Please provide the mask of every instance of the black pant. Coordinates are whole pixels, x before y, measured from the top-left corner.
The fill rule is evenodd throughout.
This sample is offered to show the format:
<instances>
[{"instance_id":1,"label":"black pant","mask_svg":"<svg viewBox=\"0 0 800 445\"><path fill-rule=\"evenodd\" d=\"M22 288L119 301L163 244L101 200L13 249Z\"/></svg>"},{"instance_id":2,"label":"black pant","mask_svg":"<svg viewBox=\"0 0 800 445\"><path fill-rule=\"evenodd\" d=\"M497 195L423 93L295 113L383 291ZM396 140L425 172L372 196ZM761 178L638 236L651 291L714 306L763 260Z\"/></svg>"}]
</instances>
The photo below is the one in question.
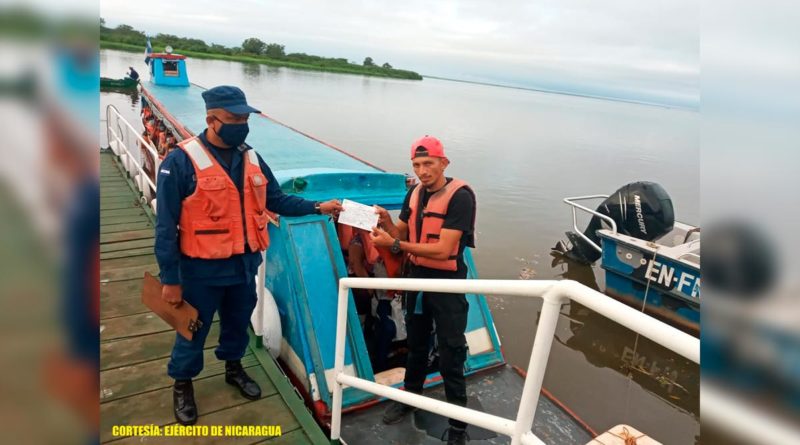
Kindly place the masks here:
<instances>
[{"instance_id":1,"label":"black pant","mask_svg":"<svg viewBox=\"0 0 800 445\"><path fill-rule=\"evenodd\" d=\"M439 348L439 358L440 372L444 381L446 398L448 402L466 407L467 401L466 384L464 374L464 365L467 355L465 332L467 322L468 304L464 294L424 293L422 304L422 314L414 314L418 292L412 292L407 295L407 339L409 351L406 364L405 387L408 391L421 394L425 380L432 326L432 321L436 322L436 332ZM450 418L450 425L463 428L467 424Z\"/></svg>"}]
</instances>

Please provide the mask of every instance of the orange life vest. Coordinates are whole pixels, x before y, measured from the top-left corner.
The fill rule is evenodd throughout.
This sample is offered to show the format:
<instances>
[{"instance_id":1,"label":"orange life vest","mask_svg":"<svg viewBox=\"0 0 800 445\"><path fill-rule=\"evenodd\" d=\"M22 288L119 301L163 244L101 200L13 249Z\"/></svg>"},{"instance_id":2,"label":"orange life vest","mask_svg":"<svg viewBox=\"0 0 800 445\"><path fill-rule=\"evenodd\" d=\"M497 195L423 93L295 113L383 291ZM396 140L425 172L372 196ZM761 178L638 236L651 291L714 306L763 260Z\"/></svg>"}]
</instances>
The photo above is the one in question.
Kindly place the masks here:
<instances>
[{"instance_id":1,"label":"orange life vest","mask_svg":"<svg viewBox=\"0 0 800 445\"><path fill-rule=\"evenodd\" d=\"M434 243L438 242L449 204L454 194L464 186L474 195L469 185L464 181L457 179L453 179L441 189L431 195L426 206L422 211L422 224L421 233L418 233L417 227L422 185L416 185L409 200L410 214L408 222L409 236L409 241L413 243ZM457 262L459 247L460 243L456 243L448 258L444 260L438 260L409 254L409 260L415 265L439 270L456 271L458 267Z\"/></svg>"},{"instance_id":2,"label":"orange life vest","mask_svg":"<svg viewBox=\"0 0 800 445\"><path fill-rule=\"evenodd\" d=\"M375 264L379 257L383 262L389 278L399 277L403 259L403 254L392 254L388 247L381 247L375 246L370 237L368 232L359 230L357 233L361 240L361 243L364 248L366 261L370 264ZM343 224L338 224L337 233L343 249L346 251L352 239L356 234L356 229L351 226Z\"/></svg>"},{"instance_id":3,"label":"orange life vest","mask_svg":"<svg viewBox=\"0 0 800 445\"><path fill-rule=\"evenodd\" d=\"M241 208L239 191L229 176L199 139L195 137L183 141L178 144L188 155L195 169L196 181L195 193L183 200L179 225L181 252L189 257L208 259L221 259L245 252L245 241L252 252L267 250L269 243L268 224L270 217L266 207L267 180L260 167L255 150L248 150L243 160L244 175L243 192L244 213Z\"/></svg>"},{"instance_id":4,"label":"orange life vest","mask_svg":"<svg viewBox=\"0 0 800 445\"><path fill-rule=\"evenodd\" d=\"M400 277L404 255L391 253L390 248L386 247L376 247L379 255L383 262L387 272L387 276L391 278Z\"/></svg>"}]
</instances>

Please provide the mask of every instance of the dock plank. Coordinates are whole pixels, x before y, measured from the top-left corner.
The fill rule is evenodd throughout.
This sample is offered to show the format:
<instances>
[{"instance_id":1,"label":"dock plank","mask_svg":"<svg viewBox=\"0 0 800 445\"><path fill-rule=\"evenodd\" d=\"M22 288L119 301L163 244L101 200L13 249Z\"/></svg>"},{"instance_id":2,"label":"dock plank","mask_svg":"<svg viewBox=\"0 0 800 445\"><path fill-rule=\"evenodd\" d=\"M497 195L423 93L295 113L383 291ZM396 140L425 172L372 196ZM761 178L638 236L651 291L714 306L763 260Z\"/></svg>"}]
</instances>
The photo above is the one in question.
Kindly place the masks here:
<instances>
[{"instance_id":1,"label":"dock plank","mask_svg":"<svg viewBox=\"0 0 800 445\"><path fill-rule=\"evenodd\" d=\"M133 216L146 215L145 210L140 206L133 208L127 208L111 210L105 209L101 209L101 219L110 217L127 216Z\"/></svg>"},{"instance_id":2,"label":"dock plank","mask_svg":"<svg viewBox=\"0 0 800 445\"><path fill-rule=\"evenodd\" d=\"M143 238L125 241L112 240L106 242L100 246L100 252L102 253L133 249L145 247L154 247L154 237L150 237L148 238ZM145 229L136 229L140 231Z\"/></svg>"},{"instance_id":3,"label":"dock plank","mask_svg":"<svg viewBox=\"0 0 800 445\"><path fill-rule=\"evenodd\" d=\"M129 198L125 196L119 196L109 197L103 196L99 199L101 200L101 204L107 203L122 202L129 200ZM130 201L134 201L138 202L138 199L130 199ZM134 195L133 192L130 194Z\"/></svg>"},{"instance_id":4,"label":"dock plank","mask_svg":"<svg viewBox=\"0 0 800 445\"><path fill-rule=\"evenodd\" d=\"M117 183L112 185L102 185L101 183L101 191L104 190L109 190L109 191L115 188L117 188L121 189L126 188L130 191L130 188L127 181L124 177L120 177L120 182Z\"/></svg>"},{"instance_id":5,"label":"dock plank","mask_svg":"<svg viewBox=\"0 0 800 445\"><path fill-rule=\"evenodd\" d=\"M171 326L152 312L139 313L141 314L128 315L100 321L100 338L101 342L139 336L141 335L168 331L172 330Z\"/></svg>"},{"instance_id":6,"label":"dock plank","mask_svg":"<svg viewBox=\"0 0 800 445\"><path fill-rule=\"evenodd\" d=\"M109 203L101 202L100 205L101 211L112 210L133 209L137 208L140 209L142 208L141 204L138 200L134 200L126 201L128 200L120 202L113 202Z\"/></svg>"},{"instance_id":7,"label":"dock plank","mask_svg":"<svg viewBox=\"0 0 800 445\"><path fill-rule=\"evenodd\" d=\"M110 233L117 233L132 230L138 230L151 229L155 226L148 220L140 220L140 221L128 223L108 224L101 226L100 231L101 234Z\"/></svg>"},{"instance_id":8,"label":"dock plank","mask_svg":"<svg viewBox=\"0 0 800 445\"><path fill-rule=\"evenodd\" d=\"M136 216L126 216L108 217L104 218L101 216L100 224L102 229L104 226L122 224L132 224L151 221L150 217L146 215L138 215Z\"/></svg>"},{"instance_id":9,"label":"dock plank","mask_svg":"<svg viewBox=\"0 0 800 445\"><path fill-rule=\"evenodd\" d=\"M168 324L152 312L142 312L144 313L126 315L100 321L100 337L102 343L108 341L173 330ZM218 314L214 314L213 322L219 320Z\"/></svg>"},{"instance_id":10,"label":"dock plank","mask_svg":"<svg viewBox=\"0 0 800 445\"><path fill-rule=\"evenodd\" d=\"M135 240L140 239L147 239L154 238L154 232L150 229L140 229L138 230L131 230L124 232L120 232L101 234L100 239L101 244Z\"/></svg>"},{"instance_id":11,"label":"dock plank","mask_svg":"<svg viewBox=\"0 0 800 445\"><path fill-rule=\"evenodd\" d=\"M100 283L100 296L102 304L115 304L112 302L104 302L108 299L117 299L127 297L131 295L140 296L143 276L134 279L123 281Z\"/></svg>"},{"instance_id":12,"label":"dock plank","mask_svg":"<svg viewBox=\"0 0 800 445\"><path fill-rule=\"evenodd\" d=\"M170 356L176 335L174 330L125 339L101 343L100 348L101 352L100 369L105 370L135 364ZM206 347L212 347L217 345L220 328L216 321L212 325L206 341Z\"/></svg>"},{"instance_id":13,"label":"dock plank","mask_svg":"<svg viewBox=\"0 0 800 445\"><path fill-rule=\"evenodd\" d=\"M164 358L130 366L100 372L101 403L105 403L110 401L160 389L172 387L174 380L167 375L167 365L170 359ZM225 362L217 359L214 353L215 348L211 347L204 350L204 368L195 379L200 379L225 373ZM258 362L253 354L248 352L242 359L242 365L246 368L257 366Z\"/></svg>"},{"instance_id":14,"label":"dock plank","mask_svg":"<svg viewBox=\"0 0 800 445\"><path fill-rule=\"evenodd\" d=\"M106 191L101 190L101 196L106 198L117 197L129 197L127 196L135 197L139 197L139 192L135 192L131 189L125 190L120 188L119 190L104 190Z\"/></svg>"},{"instance_id":15,"label":"dock plank","mask_svg":"<svg viewBox=\"0 0 800 445\"><path fill-rule=\"evenodd\" d=\"M106 252L100 254L100 259L102 260L120 258L131 256L148 255L153 255L153 247L144 247L142 248L125 250Z\"/></svg>"},{"instance_id":16,"label":"dock plank","mask_svg":"<svg viewBox=\"0 0 800 445\"><path fill-rule=\"evenodd\" d=\"M127 181L121 178L115 177L101 177L100 182L101 187L116 187L127 186Z\"/></svg>"},{"instance_id":17,"label":"dock plank","mask_svg":"<svg viewBox=\"0 0 800 445\"><path fill-rule=\"evenodd\" d=\"M148 272L153 275L159 275L159 268L157 264L146 264L144 265L140 265L115 269L106 269L101 266L100 278L101 282L110 282L126 280L138 278L142 278L145 272Z\"/></svg>"},{"instance_id":18,"label":"dock plank","mask_svg":"<svg viewBox=\"0 0 800 445\"><path fill-rule=\"evenodd\" d=\"M145 306L141 301L141 297L139 293L127 295L114 295L107 299L114 301L101 300L100 311L100 316L101 322L106 319L110 318L145 313L150 312L150 309Z\"/></svg>"},{"instance_id":19,"label":"dock plank","mask_svg":"<svg viewBox=\"0 0 800 445\"><path fill-rule=\"evenodd\" d=\"M108 271L121 269L134 266L157 264L156 258L152 253L149 255L130 256L121 258L116 258L104 260L102 266L104 271Z\"/></svg>"}]
</instances>

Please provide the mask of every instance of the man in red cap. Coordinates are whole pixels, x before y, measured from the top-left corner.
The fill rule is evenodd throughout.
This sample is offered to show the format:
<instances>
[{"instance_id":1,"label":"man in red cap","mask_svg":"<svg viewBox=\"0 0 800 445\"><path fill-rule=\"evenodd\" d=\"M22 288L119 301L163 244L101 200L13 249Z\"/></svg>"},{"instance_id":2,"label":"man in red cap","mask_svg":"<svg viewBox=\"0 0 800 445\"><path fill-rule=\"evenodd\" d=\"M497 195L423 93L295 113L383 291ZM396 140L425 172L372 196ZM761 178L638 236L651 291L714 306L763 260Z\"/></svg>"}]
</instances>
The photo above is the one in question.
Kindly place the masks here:
<instances>
[{"instance_id":1,"label":"man in red cap","mask_svg":"<svg viewBox=\"0 0 800 445\"><path fill-rule=\"evenodd\" d=\"M466 247L474 247L474 235L476 208L475 194L469 185L462 180L446 177L444 173L449 163L442 144L437 138L427 135L413 142L411 149L412 165L420 183L408 192L396 224L385 209L377 208L380 227L374 228L371 237L376 246L390 247L394 253L405 252L410 262L409 278L428 278L466 279L467 267L462 256ZM468 304L464 294L413 292L407 295L407 330L409 351L406 366L405 387L407 391L421 394L425 380L432 324L435 320L439 352L440 372L444 380L446 399L451 403L466 407L467 399L464 366L467 354L465 331L467 322ZM387 407L383 420L387 425L399 422L414 408L394 401ZM461 444L466 442L465 423L450 418L447 444Z\"/></svg>"}]
</instances>

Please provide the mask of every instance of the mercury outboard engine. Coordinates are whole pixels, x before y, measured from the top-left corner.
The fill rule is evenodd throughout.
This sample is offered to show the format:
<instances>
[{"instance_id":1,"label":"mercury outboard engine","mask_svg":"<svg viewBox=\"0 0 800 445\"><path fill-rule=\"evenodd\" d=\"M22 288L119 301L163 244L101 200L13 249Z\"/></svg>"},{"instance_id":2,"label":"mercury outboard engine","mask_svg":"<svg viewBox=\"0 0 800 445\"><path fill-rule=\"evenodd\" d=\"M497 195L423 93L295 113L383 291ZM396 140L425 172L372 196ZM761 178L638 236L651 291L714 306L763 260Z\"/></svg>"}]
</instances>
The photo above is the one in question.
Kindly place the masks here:
<instances>
[{"instance_id":1,"label":"mercury outboard engine","mask_svg":"<svg viewBox=\"0 0 800 445\"><path fill-rule=\"evenodd\" d=\"M671 199L665 190L659 184L642 181L628 184L622 187L604 201L595 211L610 217L616 222L618 232L630 236L647 241L651 241L671 231L674 224L674 211ZM566 256L571 259L582 263L591 264L600 258L601 254L576 233L570 231L566 234L573 247L569 249L563 249ZM593 216L583 233L596 244L600 245L600 239L596 232L602 228L610 228L599 216Z\"/></svg>"}]
</instances>

